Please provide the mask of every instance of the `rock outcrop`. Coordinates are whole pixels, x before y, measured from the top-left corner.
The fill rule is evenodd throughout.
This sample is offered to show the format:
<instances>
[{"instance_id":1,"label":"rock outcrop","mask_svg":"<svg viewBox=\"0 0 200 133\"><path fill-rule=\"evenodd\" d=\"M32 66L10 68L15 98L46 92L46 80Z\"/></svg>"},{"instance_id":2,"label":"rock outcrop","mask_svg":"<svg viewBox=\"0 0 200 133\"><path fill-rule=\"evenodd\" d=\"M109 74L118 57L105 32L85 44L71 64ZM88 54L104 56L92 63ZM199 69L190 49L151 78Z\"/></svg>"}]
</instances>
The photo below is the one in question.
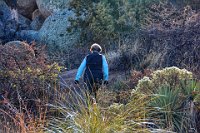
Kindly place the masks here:
<instances>
[{"instance_id":1,"label":"rock outcrop","mask_svg":"<svg viewBox=\"0 0 200 133\"><path fill-rule=\"evenodd\" d=\"M70 1L71 0L36 0L36 1L38 8L45 18L49 16L53 13L67 8L70 6L68 6Z\"/></svg>"},{"instance_id":2,"label":"rock outcrop","mask_svg":"<svg viewBox=\"0 0 200 133\"><path fill-rule=\"evenodd\" d=\"M15 40L21 40L29 42L34 41L44 44L46 44L50 51L56 48L65 49L77 42L80 36L80 32L74 31L68 32L68 28L70 25L70 21L67 19L75 17L75 13L68 10L68 5L71 0L29 0L25 1L21 0L0 0L0 42L4 43ZM37 1L38 8L37 10L35 5ZM19 8L20 6L20 10L18 10ZM27 18L23 16L29 17Z\"/></svg>"},{"instance_id":3,"label":"rock outcrop","mask_svg":"<svg viewBox=\"0 0 200 133\"><path fill-rule=\"evenodd\" d=\"M32 15L32 20L31 25L30 25L32 30L36 30L37 31L41 28L43 23L44 23L45 19L41 13L40 13L39 9L38 9L34 11Z\"/></svg>"},{"instance_id":4,"label":"rock outcrop","mask_svg":"<svg viewBox=\"0 0 200 133\"><path fill-rule=\"evenodd\" d=\"M0 32L0 39L4 40L3 41L3 42L7 42L15 39L16 35L17 32L22 30L26 30L30 29L30 25L31 21L23 16L17 12L17 10L9 8L7 4L2 0L0 0L0 26L1 24Z\"/></svg>"},{"instance_id":5,"label":"rock outcrop","mask_svg":"<svg viewBox=\"0 0 200 133\"><path fill-rule=\"evenodd\" d=\"M24 30L20 31L16 33L16 37L20 40L27 41L29 43L33 41L39 42L39 40L38 31L32 30Z\"/></svg>"},{"instance_id":6,"label":"rock outcrop","mask_svg":"<svg viewBox=\"0 0 200 133\"><path fill-rule=\"evenodd\" d=\"M37 8L36 1L37 0L17 0L17 8L19 12L19 13L28 18L31 18L32 16L33 11Z\"/></svg>"},{"instance_id":7,"label":"rock outcrop","mask_svg":"<svg viewBox=\"0 0 200 133\"><path fill-rule=\"evenodd\" d=\"M55 48L62 48L60 49L66 48L74 44L78 41L80 35L79 32L75 31L74 31L70 33L68 32L68 28L70 25L70 23L68 19L70 17L74 18L73 17L75 16L73 12L66 9L62 11L54 14L48 17L45 21L42 27L39 31L39 38L42 43L47 44L47 45L50 50L53 49L55 50Z\"/></svg>"},{"instance_id":8,"label":"rock outcrop","mask_svg":"<svg viewBox=\"0 0 200 133\"><path fill-rule=\"evenodd\" d=\"M22 15L30 19L31 19L32 13L37 7L36 0L5 0L5 1L7 4L11 9L15 9Z\"/></svg>"}]
</instances>

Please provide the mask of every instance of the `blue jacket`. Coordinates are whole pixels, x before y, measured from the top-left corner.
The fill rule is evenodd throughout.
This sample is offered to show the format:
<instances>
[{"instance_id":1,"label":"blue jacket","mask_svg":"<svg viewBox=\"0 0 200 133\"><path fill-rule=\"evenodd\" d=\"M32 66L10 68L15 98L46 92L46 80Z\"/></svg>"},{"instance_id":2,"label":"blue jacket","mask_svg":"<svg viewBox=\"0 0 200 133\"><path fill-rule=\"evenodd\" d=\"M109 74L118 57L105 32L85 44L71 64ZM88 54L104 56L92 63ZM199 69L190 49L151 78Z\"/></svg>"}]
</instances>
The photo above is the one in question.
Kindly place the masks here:
<instances>
[{"instance_id":1,"label":"blue jacket","mask_svg":"<svg viewBox=\"0 0 200 133\"><path fill-rule=\"evenodd\" d=\"M103 80L104 80L108 81L109 76L107 75L109 75L108 66L106 59L104 55L102 55L102 64L103 76ZM86 65L87 61L86 63L86 57L85 57L78 69L75 79L75 80L79 80L80 78L83 74L84 71L85 73Z\"/></svg>"}]
</instances>

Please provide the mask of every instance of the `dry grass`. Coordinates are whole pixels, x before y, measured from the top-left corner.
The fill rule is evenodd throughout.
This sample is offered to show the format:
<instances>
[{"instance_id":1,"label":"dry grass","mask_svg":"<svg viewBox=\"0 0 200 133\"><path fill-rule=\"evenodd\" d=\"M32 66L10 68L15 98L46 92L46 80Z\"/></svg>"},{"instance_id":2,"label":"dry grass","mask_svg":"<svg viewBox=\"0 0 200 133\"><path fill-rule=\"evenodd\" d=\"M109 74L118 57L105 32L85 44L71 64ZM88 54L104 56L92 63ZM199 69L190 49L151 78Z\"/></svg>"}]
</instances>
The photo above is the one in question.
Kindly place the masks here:
<instances>
[{"instance_id":1,"label":"dry grass","mask_svg":"<svg viewBox=\"0 0 200 133\"><path fill-rule=\"evenodd\" d=\"M53 132L57 131L71 133L75 132L86 133L101 133L124 132L141 132L145 133L150 131L142 124L146 119L146 114L148 110L145 105L148 103L147 96L139 94L135 94L132 98L129 103L125 105L123 104L114 104L108 105L110 104L101 102L95 103L90 101L85 94L88 94L83 91L75 91L72 87L70 95L62 97L57 103L57 106L53 105L54 109L58 111L60 115L57 117L53 117L48 127L47 132ZM111 93L106 96L98 95L100 102L103 97L105 100L109 100L106 98L113 98L113 95ZM103 103L103 107L101 104Z\"/></svg>"}]
</instances>

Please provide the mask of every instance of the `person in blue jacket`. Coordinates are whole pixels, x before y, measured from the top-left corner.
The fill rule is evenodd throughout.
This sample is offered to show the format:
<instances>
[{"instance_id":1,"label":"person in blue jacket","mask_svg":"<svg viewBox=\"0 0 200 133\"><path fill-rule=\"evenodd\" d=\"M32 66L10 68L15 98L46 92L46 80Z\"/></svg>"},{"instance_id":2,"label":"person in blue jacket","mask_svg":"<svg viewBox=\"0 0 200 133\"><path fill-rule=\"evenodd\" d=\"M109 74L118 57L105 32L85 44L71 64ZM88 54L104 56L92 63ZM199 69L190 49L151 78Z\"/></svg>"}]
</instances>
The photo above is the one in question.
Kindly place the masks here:
<instances>
[{"instance_id":1,"label":"person in blue jacket","mask_svg":"<svg viewBox=\"0 0 200 133\"><path fill-rule=\"evenodd\" d=\"M81 64L78 69L75 79L75 84L79 84L79 80L83 73L84 73L84 82L86 83L87 87L89 90L90 95L94 96L96 100L96 95L99 88L102 83L104 83L106 86L108 83L108 79L109 75L108 66L106 59L104 55L100 54L102 50L101 46L99 44L95 43L91 46L90 51L91 53L86 56L83 60Z\"/></svg>"}]
</instances>

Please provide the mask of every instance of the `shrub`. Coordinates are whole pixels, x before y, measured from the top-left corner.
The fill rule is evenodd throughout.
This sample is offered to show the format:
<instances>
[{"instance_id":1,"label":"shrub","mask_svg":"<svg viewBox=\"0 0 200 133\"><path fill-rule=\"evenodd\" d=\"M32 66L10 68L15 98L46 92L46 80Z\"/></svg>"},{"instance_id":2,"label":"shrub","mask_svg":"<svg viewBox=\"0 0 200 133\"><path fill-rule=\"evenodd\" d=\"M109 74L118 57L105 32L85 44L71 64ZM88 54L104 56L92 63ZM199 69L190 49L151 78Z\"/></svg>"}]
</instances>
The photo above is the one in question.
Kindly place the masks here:
<instances>
[{"instance_id":1,"label":"shrub","mask_svg":"<svg viewBox=\"0 0 200 133\"><path fill-rule=\"evenodd\" d=\"M172 89L168 86L163 86L158 89L156 95L152 100L150 103L150 107L153 107L155 110L151 112L149 116L153 119L158 121L157 125L158 124L162 129L165 129L166 128L171 130L172 131L180 132L181 130L185 129L186 132L189 129L187 125L183 125L185 124L184 122L185 120L189 120L189 117L184 114L183 108L180 108L182 102L179 97L179 89L173 90L175 89ZM188 123L187 123L188 125L190 124Z\"/></svg>"},{"instance_id":2,"label":"shrub","mask_svg":"<svg viewBox=\"0 0 200 133\"><path fill-rule=\"evenodd\" d=\"M169 85L171 89L180 88L184 91L184 90L193 78L193 74L185 69L180 69L176 67L168 67L161 70L154 71L150 76L151 77L144 77L143 79L139 80L138 84L136 88L136 90L140 91L147 94L152 93L154 94L159 87L165 85Z\"/></svg>"},{"instance_id":3,"label":"shrub","mask_svg":"<svg viewBox=\"0 0 200 133\"><path fill-rule=\"evenodd\" d=\"M195 97L194 102L196 106L197 110L200 110L200 94L199 94Z\"/></svg>"},{"instance_id":4,"label":"shrub","mask_svg":"<svg viewBox=\"0 0 200 133\"><path fill-rule=\"evenodd\" d=\"M184 69L180 69L176 67L167 67L169 68L165 68L162 70L158 70L152 73L149 77L145 77L139 81L138 86L137 84L136 91L138 91L144 93L148 95L152 95L152 99L150 103L149 102L149 106L154 108L154 112L153 110L149 115L150 118L155 121L158 121L158 125L162 128L166 128L176 132L189 131L190 127L195 129L196 128L194 124L192 116L190 114L193 109L192 110L192 105L191 105L193 100L196 96L195 94L199 92L199 90L197 86L197 81L193 78L193 74L190 72ZM132 91L135 92L135 90Z\"/></svg>"},{"instance_id":5,"label":"shrub","mask_svg":"<svg viewBox=\"0 0 200 133\"><path fill-rule=\"evenodd\" d=\"M154 72L150 69L144 69L143 71L139 71L133 70L131 72L131 80L130 78L131 81L134 85L135 87L138 83L138 81L145 77L146 78L152 74L150 73Z\"/></svg>"},{"instance_id":6,"label":"shrub","mask_svg":"<svg viewBox=\"0 0 200 133\"><path fill-rule=\"evenodd\" d=\"M30 45L24 42L20 42L19 44L1 45L0 46L0 92L4 94L5 93L4 97L9 100L9 104L12 108L8 107L7 109L11 111L10 114L16 121L13 123L20 123L20 121L24 124L30 122L28 126L24 125L25 130L29 131L27 127L30 127L32 121L37 120L37 118L44 115L43 119L46 118L44 114L47 107L45 106L49 101L53 102L56 97L55 93L58 86L58 82L57 77L61 68L56 63L50 64L46 58L44 50L44 47L37 47L34 43ZM8 119L5 117L3 121L8 122ZM12 123L13 121L11 118L10 122ZM16 124L11 124L10 127ZM24 117L18 117L22 115ZM6 123L2 122L2 125ZM21 131L20 128L16 127L17 128ZM3 109L5 112L7 111ZM18 124L15 125L19 126ZM8 106L4 105L6 107Z\"/></svg>"},{"instance_id":7,"label":"shrub","mask_svg":"<svg viewBox=\"0 0 200 133\"><path fill-rule=\"evenodd\" d=\"M157 125L158 125L162 128L166 128L176 132L190 132L190 130L195 130L195 132L198 128L198 120L196 120L198 113L198 112L194 109L199 107L198 106L194 104L192 94L188 95L182 96L182 89L180 88L172 88L171 89L169 85L165 85L160 87L159 88L153 96L153 97L149 105L149 106L154 108L154 111L153 111L149 113L149 118L150 116L152 120L156 121ZM191 88L187 89L191 90L192 86Z\"/></svg>"},{"instance_id":8,"label":"shrub","mask_svg":"<svg viewBox=\"0 0 200 133\"><path fill-rule=\"evenodd\" d=\"M140 28L141 26L146 24L146 19L148 15L147 15L149 12L148 7L153 4L158 2L161 0L141 0L133 1L135 0L127 1L116 0L104 1L99 1L87 0L87 4L84 0L73 0L70 4L70 8L75 12L78 17L74 20L71 20L72 24L72 28L77 28L77 27L81 28L82 34L82 40L86 42L89 41L99 41L101 42L108 41L116 39L120 41L124 36L126 34Z\"/></svg>"},{"instance_id":9,"label":"shrub","mask_svg":"<svg viewBox=\"0 0 200 133\"><path fill-rule=\"evenodd\" d=\"M138 66L140 65L139 62L140 58L139 60L138 55L135 55L131 48L127 48L124 44L124 47L122 47L116 52L111 52L106 54L109 65L109 69L115 71L129 71L134 68L136 69L140 69L142 67Z\"/></svg>"}]
</instances>

